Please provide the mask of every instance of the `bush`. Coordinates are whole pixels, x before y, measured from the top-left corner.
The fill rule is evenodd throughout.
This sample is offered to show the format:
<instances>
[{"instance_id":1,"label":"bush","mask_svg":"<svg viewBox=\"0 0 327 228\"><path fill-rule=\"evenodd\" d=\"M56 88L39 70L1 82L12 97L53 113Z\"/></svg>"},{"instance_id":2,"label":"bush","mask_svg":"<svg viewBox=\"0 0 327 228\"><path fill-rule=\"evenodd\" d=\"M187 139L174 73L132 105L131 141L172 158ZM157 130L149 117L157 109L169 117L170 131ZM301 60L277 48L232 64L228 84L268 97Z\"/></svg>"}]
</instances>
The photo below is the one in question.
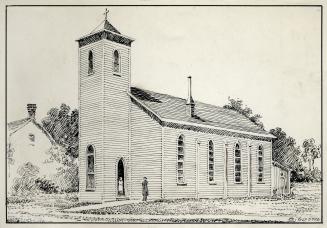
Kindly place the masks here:
<instances>
[{"instance_id":1,"label":"bush","mask_svg":"<svg viewBox=\"0 0 327 228\"><path fill-rule=\"evenodd\" d=\"M79 188L79 183L78 168L78 164L74 163L73 163L68 166L64 166L59 169L57 175L57 182L61 190L68 193L71 192L78 192Z\"/></svg>"},{"instance_id":2,"label":"bush","mask_svg":"<svg viewBox=\"0 0 327 228\"><path fill-rule=\"evenodd\" d=\"M58 189L59 187L55 185L55 183L50 180L48 180L44 178L37 178L35 181L35 183L38 189L45 193L58 193Z\"/></svg>"},{"instance_id":3,"label":"bush","mask_svg":"<svg viewBox=\"0 0 327 228\"><path fill-rule=\"evenodd\" d=\"M12 191L13 195L23 195L25 196L30 195L35 193L36 188L35 181L39 172L39 168L31 163L32 162L27 162L18 168L18 175L20 176L14 179L14 183L12 187Z\"/></svg>"},{"instance_id":4,"label":"bush","mask_svg":"<svg viewBox=\"0 0 327 228\"><path fill-rule=\"evenodd\" d=\"M322 181L321 172L318 168L314 168L314 169L310 171L306 168L300 168L302 169L293 170L291 173L291 182L318 182Z\"/></svg>"},{"instance_id":5,"label":"bush","mask_svg":"<svg viewBox=\"0 0 327 228\"><path fill-rule=\"evenodd\" d=\"M8 196L6 200L8 204L15 204L28 203L33 201L34 199L32 197L20 196Z\"/></svg>"}]
</instances>

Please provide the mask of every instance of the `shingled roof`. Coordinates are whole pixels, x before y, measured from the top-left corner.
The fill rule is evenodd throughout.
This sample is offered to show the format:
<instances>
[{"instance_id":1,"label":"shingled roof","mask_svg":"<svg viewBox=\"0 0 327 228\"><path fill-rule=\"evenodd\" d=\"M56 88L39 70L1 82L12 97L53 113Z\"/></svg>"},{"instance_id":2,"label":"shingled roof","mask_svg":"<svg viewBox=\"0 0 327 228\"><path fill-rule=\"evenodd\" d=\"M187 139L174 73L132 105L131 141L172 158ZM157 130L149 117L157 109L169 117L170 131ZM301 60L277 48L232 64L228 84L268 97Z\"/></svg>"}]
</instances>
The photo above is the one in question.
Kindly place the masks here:
<instances>
[{"instance_id":1,"label":"shingled roof","mask_svg":"<svg viewBox=\"0 0 327 228\"><path fill-rule=\"evenodd\" d=\"M108 20L104 20L94 29L93 29L92 33L99 31L106 30L119 34L121 34Z\"/></svg>"},{"instance_id":2,"label":"shingled roof","mask_svg":"<svg viewBox=\"0 0 327 228\"><path fill-rule=\"evenodd\" d=\"M7 127L8 135L10 136L17 132L18 131L22 128L26 126L27 124L31 122L32 123L39 129L48 137L50 141L53 145L56 144L56 143L52 136L46 131L42 125L37 122L36 121L35 119L31 118L26 118L22 119L19 120L15 121L14 121L7 123Z\"/></svg>"},{"instance_id":3,"label":"shingled roof","mask_svg":"<svg viewBox=\"0 0 327 228\"><path fill-rule=\"evenodd\" d=\"M31 121L31 119L29 118L23 118L25 119L21 119L16 121L9 122L7 125L7 129L9 134L10 134L17 131L18 130L23 127Z\"/></svg>"},{"instance_id":4,"label":"shingled roof","mask_svg":"<svg viewBox=\"0 0 327 228\"><path fill-rule=\"evenodd\" d=\"M241 114L235 111L212 105L201 102L195 101L195 116L193 117L188 116L185 109L186 99L181 98L155 92L134 87L131 87L131 97L135 99L150 111L161 119L177 121L191 125L196 125L200 124L201 126L214 127L234 131L251 134L261 135L262 137L275 138L271 134L258 126Z\"/></svg>"}]
</instances>

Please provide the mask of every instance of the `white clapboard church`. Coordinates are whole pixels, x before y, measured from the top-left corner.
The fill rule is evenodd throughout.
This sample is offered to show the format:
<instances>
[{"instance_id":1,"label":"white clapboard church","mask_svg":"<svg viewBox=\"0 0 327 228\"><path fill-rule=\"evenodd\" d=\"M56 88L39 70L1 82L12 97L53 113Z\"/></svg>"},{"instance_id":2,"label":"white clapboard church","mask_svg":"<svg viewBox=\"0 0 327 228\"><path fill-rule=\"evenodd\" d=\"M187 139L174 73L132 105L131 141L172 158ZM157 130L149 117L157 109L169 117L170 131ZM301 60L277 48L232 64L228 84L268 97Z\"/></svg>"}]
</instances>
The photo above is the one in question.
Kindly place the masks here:
<instances>
[{"instance_id":1,"label":"white clapboard church","mask_svg":"<svg viewBox=\"0 0 327 228\"><path fill-rule=\"evenodd\" d=\"M131 86L131 48L133 39L120 33L106 18L97 30L78 39L79 53L79 90L80 130L79 173L80 177L79 196L81 201L103 202L124 199L142 199L142 181L144 176L148 178L149 199L200 198L239 197L258 196L271 196L273 191L272 170L272 142L273 136L237 112L193 100L191 93L191 77L188 78L189 88L187 99L159 93ZM121 176L123 183L123 194L118 194L118 180Z\"/></svg>"}]
</instances>

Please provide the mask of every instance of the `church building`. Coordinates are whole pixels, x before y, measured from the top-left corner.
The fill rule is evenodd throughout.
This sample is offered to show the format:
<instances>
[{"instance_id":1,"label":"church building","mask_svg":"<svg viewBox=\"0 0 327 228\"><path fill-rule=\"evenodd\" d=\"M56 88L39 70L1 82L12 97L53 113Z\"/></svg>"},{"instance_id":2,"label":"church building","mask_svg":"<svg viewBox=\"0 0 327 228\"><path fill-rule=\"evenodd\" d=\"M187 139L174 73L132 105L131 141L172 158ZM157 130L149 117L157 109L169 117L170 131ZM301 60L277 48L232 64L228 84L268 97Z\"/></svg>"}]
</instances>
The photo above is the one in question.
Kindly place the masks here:
<instances>
[{"instance_id":1,"label":"church building","mask_svg":"<svg viewBox=\"0 0 327 228\"><path fill-rule=\"evenodd\" d=\"M273 192L272 169L272 140L274 136L261 128L242 115L235 111L197 101L192 98L191 77L186 78L188 85L188 97L181 98L131 86L131 51L133 39L120 33L106 18L97 30L78 39L79 53L79 108L80 112L79 173L80 182L79 189L79 197L81 201L100 202L127 199L142 199L142 179L147 176L149 193L148 199L203 198L216 198L262 196L271 196ZM118 179L123 180L123 191L118 191Z\"/></svg>"}]
</instances>

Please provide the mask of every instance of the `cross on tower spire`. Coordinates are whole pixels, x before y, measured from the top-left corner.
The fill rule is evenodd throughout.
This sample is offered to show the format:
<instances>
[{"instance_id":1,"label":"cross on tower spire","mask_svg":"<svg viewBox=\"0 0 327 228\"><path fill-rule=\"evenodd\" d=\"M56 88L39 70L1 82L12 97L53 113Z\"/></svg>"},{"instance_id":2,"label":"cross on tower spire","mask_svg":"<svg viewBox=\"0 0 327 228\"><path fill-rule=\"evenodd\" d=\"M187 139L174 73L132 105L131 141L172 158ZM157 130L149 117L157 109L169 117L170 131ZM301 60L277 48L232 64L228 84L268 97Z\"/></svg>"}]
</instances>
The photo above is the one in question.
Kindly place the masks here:
<instances>
[{"instance_id":1,"label":"cross on tower spire","mask_svg":"<svg viewBox=\"0 0 327 228\"><path fill-rule=\"evenodd\" d=\"M107 20L107 16L108 16L109 11L106 7L105 11L104 16L105 14L105 20Z\"/></svg>"}]
</instances>

